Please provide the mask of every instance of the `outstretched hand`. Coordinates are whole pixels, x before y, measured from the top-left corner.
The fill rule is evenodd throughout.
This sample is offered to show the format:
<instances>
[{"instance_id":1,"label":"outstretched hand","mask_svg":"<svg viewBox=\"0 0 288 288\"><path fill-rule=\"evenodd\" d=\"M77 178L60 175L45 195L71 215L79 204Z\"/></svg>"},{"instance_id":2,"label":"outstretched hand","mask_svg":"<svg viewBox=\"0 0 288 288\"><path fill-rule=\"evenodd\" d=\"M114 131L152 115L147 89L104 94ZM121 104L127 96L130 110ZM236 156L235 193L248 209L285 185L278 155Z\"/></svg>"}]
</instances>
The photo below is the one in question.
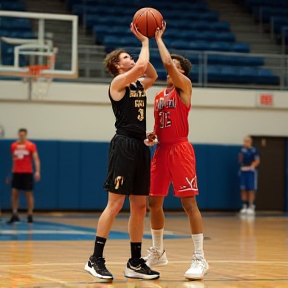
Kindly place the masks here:
<instances>
[{"instance_id":1,"label":"outstretched hand","mask_svg":"<svg viewBox=\"0 0 288 288\"><path fill-rule=\"evenodd\" d=\"M166 28L166 21L163 21L162 23L162 27L158 27L156 30L155 35L155 40L158 41L156 40L161 39L164 32Z\"/></svg>"},{"instance_id":2,"label":"outstretched hand","mask_svg":"<svg viewBox=\"0 0 288 288\"><path fill-rule=\"evenodd\" d=\"M133 22L130 25L130 29L131 31L136 37L139 41L144 42L146 39L148 42L148 38L139 32L139 31Z\"/></svg>"}]
</instances>

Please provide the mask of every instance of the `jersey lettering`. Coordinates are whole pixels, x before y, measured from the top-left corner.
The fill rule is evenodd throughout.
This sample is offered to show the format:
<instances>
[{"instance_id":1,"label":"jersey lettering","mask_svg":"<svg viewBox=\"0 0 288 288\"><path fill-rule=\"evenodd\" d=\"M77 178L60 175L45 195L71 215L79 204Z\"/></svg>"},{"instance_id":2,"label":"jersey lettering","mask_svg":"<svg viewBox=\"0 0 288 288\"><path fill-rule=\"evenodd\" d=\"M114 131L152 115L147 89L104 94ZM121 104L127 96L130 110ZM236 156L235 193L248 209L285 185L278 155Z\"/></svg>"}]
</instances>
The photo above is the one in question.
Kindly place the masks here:
<instances>
[{"instance_id":1,"label":"jersey lettering","mask_svg":"<svg viewBox=\"0 0 288 288\"><path fill-rule=\"evenodd\" d=\"M14 153L16 159L23 159L25 155L29 155L30 154L29 151L25 150L21 150L23 149L19 150L15 150Z\"/></svg>"},{"instance_id":2,"label":"jersey lettering","mask_svg":"<svg viewBox=\"0 0 288 288\"><path fill-rule=\"evenodd\" d=\"M176 102L175 98L171 99L166 99L161 97L159 100L155 100L157 101L156 104L157 110L163 110L165 108L176 108Z\"/></svg>"},{"instance_id":3,"label":"jersey lettering","mask_svg":"<svg viewBox=\"0 0 288 288\"><path fill-rule=\"evenodd\" d=\"M145 107L145 103L144 100L135 100L135 106L136 108Z\"/></svg>"},{"instance_id":4,"label":"jersey lettering","mask_svg":"<svg viewBox=\"0 0 288 288\"><path fill-rule=\"evenodd\" d=\"M143 90L130 90L130 95L128 96L133 97L146 97L146 92L145 90L141 91Z\"/></svg>"}]
</instances>

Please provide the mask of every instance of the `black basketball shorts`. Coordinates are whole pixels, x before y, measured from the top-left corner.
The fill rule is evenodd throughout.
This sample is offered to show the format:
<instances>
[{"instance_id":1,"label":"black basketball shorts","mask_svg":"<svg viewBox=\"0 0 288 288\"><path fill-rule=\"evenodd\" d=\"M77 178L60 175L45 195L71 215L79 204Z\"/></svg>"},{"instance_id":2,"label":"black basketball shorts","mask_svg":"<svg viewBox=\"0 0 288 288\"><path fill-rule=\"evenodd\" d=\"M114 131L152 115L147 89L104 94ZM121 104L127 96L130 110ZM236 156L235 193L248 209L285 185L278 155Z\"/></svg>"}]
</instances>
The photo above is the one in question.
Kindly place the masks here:
<instances>
[{"instance_id":1,"label":"black basketball shorts","mask_svg":"<svg viewBox=\"0 0 288 288\"><path fill-rule=\"evenodd\" d=\"M149 195L150 181L150 161L151 163L150 149L144 144L143 140L136 139L120 135L115 135L110 143L107 178L104 184L104 189L114 193L126 195Z\"/></svg>"},{"instance_id":2,"label":"black basketball shorts","mask_svg":"<svg viewBox=\"0 0 288 288\"><path fill-rule=\"evenodd\" d=\"M12 188L19 190L28 191L32 191L33 189L33 173L13 173L12 180Z\"/></svg>"}]
</instances>

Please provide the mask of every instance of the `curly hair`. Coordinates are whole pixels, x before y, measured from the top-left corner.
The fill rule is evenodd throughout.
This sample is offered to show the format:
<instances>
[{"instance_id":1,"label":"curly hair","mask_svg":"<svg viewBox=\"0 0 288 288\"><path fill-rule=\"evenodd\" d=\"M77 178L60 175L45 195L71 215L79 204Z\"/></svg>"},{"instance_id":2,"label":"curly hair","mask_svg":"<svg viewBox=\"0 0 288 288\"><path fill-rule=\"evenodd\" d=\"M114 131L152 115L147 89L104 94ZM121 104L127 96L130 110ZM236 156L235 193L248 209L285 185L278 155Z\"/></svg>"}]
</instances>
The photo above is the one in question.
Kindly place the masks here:
<instances>
[{"instance_id":1,"label":"curly hair","mask_svg":"<svg viewBox=\"0 0 288 288\"><path fill-rule=\"evenodd\" d=\"M105 59L104 62L106 68L113 76L117 76L119 73L118 69L117 69L116 65L119 61L119 58L120 54L125 53L127 53L126 50L122 49L117 49L108 54Z\"/></svg>"},{"instance_id":2,"label":"curly hair","mask_svg":"<svg viewBox=\"0 0 288 288\"><path fill-rule=\"evenodd\" d=\"M188 77L189 77L189 76L192 66L191 62L186 58L180 55L176 54L171 54L171 58L174 59L178 60L180 63L181 68L184 70L184 75Z\"/></svg>"}]
</instances>

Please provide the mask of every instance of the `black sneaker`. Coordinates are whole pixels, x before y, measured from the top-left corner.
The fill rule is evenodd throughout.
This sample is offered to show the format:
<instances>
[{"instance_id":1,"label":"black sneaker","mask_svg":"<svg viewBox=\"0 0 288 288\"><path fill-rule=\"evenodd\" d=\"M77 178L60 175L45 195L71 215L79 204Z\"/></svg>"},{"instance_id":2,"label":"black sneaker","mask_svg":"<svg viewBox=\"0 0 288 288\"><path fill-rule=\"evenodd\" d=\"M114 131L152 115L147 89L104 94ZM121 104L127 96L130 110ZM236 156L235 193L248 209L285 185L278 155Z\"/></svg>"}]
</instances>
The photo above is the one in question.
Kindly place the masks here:
<instances>
[{"instance_id":1,"label":"black sneaker","mask_svg":"<svg viewBox=\"0 0 288 288\"><path fill-rule=\"evenodd\" d=\"M125 277L131 278L142 279L150 280L159 278L160 277L160 273L152 270L146 265L146 261L144 259L140 258L140 259L136 261L132 261L132 259L129 259L125 270Z\"/></svg>"},{"instance_id":2,"label":"black sneaker","mask_svg":"<svg viewBox=\"0 0 288 288\"><path fill-rule=\"evenodd\" d=\"M27 218L27 223L33 223L33 219L32 215L28 215Z\"/></svg>"},{"instance_id":3,"label":"black sneaker","mask_svg":"<svg viewBox=\"0 0 288 288\"><path fill-rule=\"evenodd\" d=\"M20 222L19 216L17 214L13 214L10 220L5 223L9 224L16 223Z\"/></svg>"},{"instance_id":4,"label":"black sneaker","mask_svg":"<svg viewBox=\"0 0 288 288\"><path fill-rule=\"evenodd\" d=\"M88 261L84 268L84 269L92 275L99 278L104 279L113 279L113 275L108 271L105 265L105 259L101 257L97 258L91 256Z\"/></svg>"}]
</instances>

